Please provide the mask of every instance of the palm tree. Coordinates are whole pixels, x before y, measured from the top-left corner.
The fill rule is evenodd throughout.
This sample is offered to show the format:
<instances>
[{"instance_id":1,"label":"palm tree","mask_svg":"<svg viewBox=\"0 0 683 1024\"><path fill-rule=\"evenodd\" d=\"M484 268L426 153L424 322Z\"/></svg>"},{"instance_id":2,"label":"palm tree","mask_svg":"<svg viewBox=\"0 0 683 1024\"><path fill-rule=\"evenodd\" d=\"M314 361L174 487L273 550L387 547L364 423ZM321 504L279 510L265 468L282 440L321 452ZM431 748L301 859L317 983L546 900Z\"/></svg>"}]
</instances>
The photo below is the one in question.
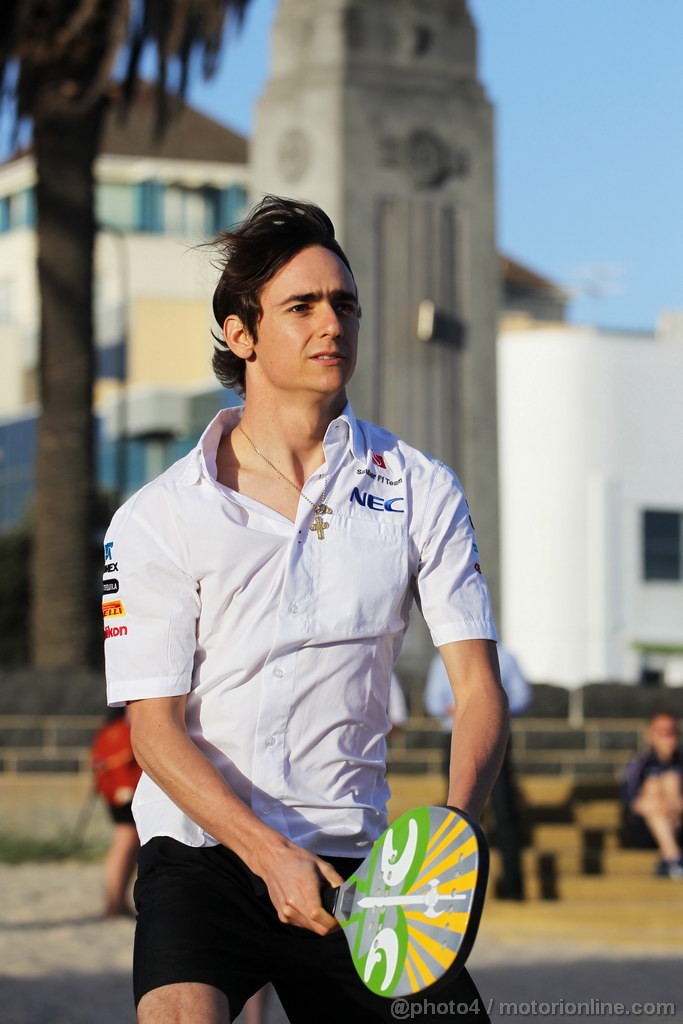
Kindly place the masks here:
<instances>
[{"instance_id":1,"label":"palm tree","mask_svg":"<svg viewBox=\"0 0 683 1024\"><path fill-rule=\"evenodd\" d=\"M173 93L182 97L196 58L201 59L205 77L215 69L227 17L241 20L250 0L5 0L0 7L0 86L13 104L15 123L30 119L37 174L36 200L39 286L41 301L40 344L40 399L32 567L32 660L35 668L80 668L92 662L94 587L92 544L95 487L92 420L92 393L94 362L93 317L93 260L95 233L93 164L99 148L104 116L116 91L125 110L134 98L141 54L150 46L157 50L157 130L162 133L171 107L170 79L175 76ZM125 70L115 82L117 65Z\"/></svg>"}]
</instances>

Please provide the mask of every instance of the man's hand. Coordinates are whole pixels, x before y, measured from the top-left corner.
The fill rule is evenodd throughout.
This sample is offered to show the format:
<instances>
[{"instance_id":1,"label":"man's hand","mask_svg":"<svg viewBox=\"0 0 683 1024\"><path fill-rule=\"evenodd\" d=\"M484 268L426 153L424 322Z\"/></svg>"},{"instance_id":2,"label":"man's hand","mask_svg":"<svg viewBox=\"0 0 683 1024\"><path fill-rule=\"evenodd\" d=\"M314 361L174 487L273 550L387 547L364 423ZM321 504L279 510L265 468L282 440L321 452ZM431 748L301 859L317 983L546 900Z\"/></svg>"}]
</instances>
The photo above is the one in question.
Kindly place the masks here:
<instances>
[{"instance_id":1,"label":"man's hand","mask_svg":"<svg viewBox=\"0 0 683 1024\"><path fill-rule=\"evenodd\" d=\"M262 852L258 864L251 867L265 881L272 902L282 923L294 925L310 930L321 936L327 935L338 927L337 920L323 908L321 901L321 888L326 884L336 887L342 884L344 880L330 863L279 836L280 841L272 848Z\"/></svg>"}]
</instances>

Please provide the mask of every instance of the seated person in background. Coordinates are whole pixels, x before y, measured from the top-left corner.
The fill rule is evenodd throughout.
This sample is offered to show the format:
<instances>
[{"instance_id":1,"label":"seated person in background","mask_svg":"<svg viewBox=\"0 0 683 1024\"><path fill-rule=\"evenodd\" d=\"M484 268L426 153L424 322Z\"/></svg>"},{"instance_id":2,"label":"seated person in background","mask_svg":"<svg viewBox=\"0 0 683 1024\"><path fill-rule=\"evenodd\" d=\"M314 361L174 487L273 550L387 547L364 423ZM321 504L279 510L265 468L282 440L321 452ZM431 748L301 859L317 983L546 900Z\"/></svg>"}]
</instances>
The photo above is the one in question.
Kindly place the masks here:
<instances>
[{"instance_id":1,"label":"seated person in background","mask_svg":"<svg viewBox=\"0 0 683 1024\"><path fill-rule=\"evenodd\" d=\"M632 759L627 768L625 786L626 790L627 824L634 846L650 845L648 839L652 839L659 850L660 859L655 868L655 875L683 880L683 856L681 848L681 827L683 820L683 752L680 745L677 718L668 712L657 712L650 718L646 734L648 747Z\"/></svg>"}]
</instances>

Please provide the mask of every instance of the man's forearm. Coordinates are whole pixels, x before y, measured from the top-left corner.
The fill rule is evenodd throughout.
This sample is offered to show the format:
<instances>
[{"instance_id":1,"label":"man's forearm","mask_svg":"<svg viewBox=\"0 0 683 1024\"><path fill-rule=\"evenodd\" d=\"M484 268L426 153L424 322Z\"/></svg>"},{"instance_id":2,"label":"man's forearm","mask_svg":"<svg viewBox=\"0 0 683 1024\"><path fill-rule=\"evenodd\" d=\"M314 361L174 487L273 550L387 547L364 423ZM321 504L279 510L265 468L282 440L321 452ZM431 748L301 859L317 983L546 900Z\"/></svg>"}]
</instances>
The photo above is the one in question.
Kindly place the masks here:
<instances>
[{"instance_id":1,"label":"man's forearm","mask_svg":"<svg viewBox=\"0 0 683 1024\"><path fill-rule=\"evenodd\" d=\"M277 846L281 837L258 818L233 791L220 773L194 743L182 726L171 718L150 715L140 701L140 706L133 706L132 721L132 735L136 759L145 772L193 821L224 846L229 847L250 867L258 873L257 868L253 863L255 853L270 845Z\"/></svg>"},{"instance_id":2,"label":"man's forearm","mask_svg":"<svg viewBox=\"0 0 683 1024\"><path fill-rule=\"evenodd\" d=\"M137 702L131 706L132 737L134 752L140 766L193 821L224 846L233 850L252 871L264 880L280 921L309 929L323 936L336 926L336 921L321 906L320 892L322 879L332 886L341 884L342 879L332 866L266 825L247 807L190 737L184 726L184 700L172 698Z\"/></svg>"},{"instance_id":3,"label":"man's forearm","mask_svg":"<svg viewBox=\"0 0 683 1024\"><path fill-rule=\"evenodd\" d=\"M487 696L486 700L471 698L467 701L460 701L454 717L451 745L448 803L465 811L475 819L479 819L501 766L509 734L509 713L504 692L500 690Z\"/></svg>"}]
</instances>

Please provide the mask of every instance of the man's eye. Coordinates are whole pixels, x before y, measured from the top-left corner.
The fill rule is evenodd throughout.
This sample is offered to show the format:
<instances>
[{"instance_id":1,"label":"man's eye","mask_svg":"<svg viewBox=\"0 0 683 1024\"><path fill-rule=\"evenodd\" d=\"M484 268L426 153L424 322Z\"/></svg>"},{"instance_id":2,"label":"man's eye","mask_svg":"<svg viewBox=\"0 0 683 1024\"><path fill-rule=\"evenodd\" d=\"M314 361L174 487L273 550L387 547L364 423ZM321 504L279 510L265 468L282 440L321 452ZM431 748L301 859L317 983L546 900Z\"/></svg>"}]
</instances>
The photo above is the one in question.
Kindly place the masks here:
<instances>
[{"instance_id":1,"label":"man's eye","mask_svg":"<svg viewBox=\"0 0 683 1024\"><path fill-rule=\"evenodd\" d=\"M308 310L308 304L303 303L299 303L289 308L291 312L304 312Z\"/></svg>"},{"instance_id":2,"label":"man's eye","mask_svg":"<svg viewBox=\"0 0 683 1024\"><path fill-rule=\"evenodd\" d=\"M338 314L345 316L353 316L357 314L357 307L352 303L343 303L336 307Z\"/></svg>"}]
</instances>

